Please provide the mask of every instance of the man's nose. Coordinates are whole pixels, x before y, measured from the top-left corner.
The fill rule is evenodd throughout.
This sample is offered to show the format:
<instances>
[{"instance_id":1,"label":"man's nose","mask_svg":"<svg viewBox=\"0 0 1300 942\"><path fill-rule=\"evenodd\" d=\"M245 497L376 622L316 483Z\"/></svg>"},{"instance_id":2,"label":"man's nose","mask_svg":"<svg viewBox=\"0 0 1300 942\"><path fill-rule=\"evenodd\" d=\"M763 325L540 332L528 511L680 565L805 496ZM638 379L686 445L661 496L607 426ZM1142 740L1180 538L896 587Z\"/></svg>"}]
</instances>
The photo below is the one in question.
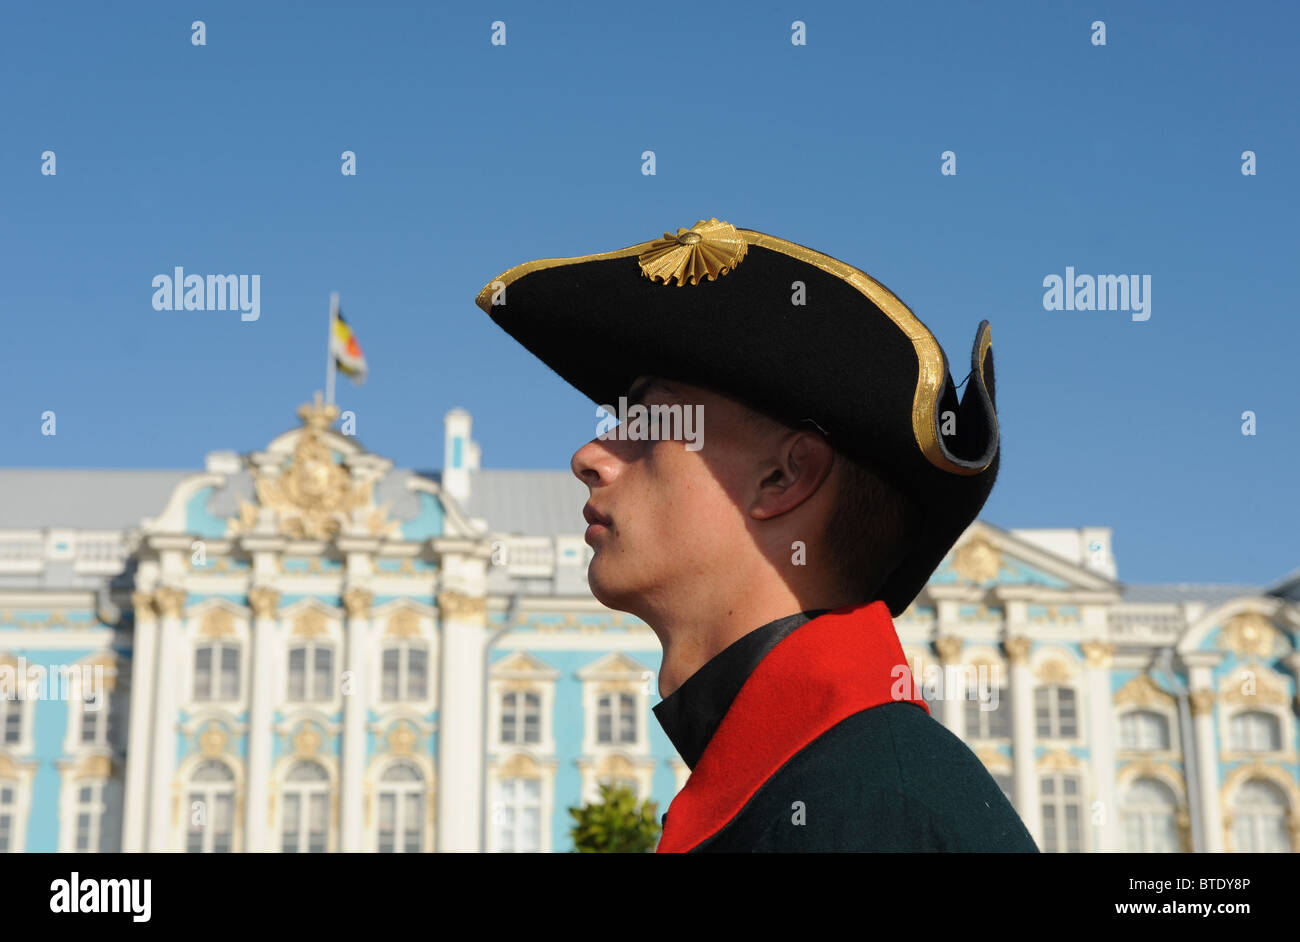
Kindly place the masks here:
<instances>
[{"instance_id":1,"label":"man's nose","mask_svg":"<svg viewBox=\"0 0 1300 942\"><path fill-rule=\"evenodd\" d=\"M616 442L608 442L595 438L578 449L571 458L571 470L578 479L590 487L594 487L609 483L617 476L620 460L610 446Z\"/></svg>"}]
</instances>

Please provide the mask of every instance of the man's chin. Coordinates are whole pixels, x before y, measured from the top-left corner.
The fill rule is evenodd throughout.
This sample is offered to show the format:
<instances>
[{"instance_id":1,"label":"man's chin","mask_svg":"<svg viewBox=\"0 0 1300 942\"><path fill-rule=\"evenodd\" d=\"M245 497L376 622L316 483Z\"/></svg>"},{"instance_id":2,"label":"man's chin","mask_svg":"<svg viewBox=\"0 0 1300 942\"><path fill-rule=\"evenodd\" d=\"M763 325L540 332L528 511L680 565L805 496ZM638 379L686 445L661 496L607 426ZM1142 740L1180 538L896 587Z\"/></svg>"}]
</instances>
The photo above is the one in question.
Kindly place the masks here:
<instances>
[{"instance_id":1,"label":"man's chin","mask_svg":"<svg viewBox=\"0 0 1300 942\"><path fill-rule=\"evenodd\" d=\"M590 563L588 571L588 585L594 597L603 605L613 610L627 612L635 614L636 602L640 594L624 581L609 577L598 564L599 556Z\"/></svg>"}]
</instances>

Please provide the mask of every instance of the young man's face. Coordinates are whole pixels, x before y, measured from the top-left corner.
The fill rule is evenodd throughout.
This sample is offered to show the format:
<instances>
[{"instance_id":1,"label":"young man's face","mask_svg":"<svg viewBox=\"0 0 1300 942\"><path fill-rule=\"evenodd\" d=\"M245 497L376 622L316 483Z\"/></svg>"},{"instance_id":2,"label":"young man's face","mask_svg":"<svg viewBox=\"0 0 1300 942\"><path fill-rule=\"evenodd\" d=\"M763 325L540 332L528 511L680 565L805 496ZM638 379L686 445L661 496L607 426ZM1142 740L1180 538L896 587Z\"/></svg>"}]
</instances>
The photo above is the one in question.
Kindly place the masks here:
<instances>
[{"instance_id":1,"label":"young man's face","mask_svg":"<svg viewBox=\"0 0 1300 942\"><path fill-rule=\"evenodd\" d=\"M627 400L650 406L680 405L683 414L702 415L703 428L693 430L701 446L693 450L682 440L619 440L619 428L582 446L571 459L572 470L590 489L590 499L584 510L590 524L585 539L596 551L587 575L594 596L607 607L639 614L664 607L669 599L684 601L726 579L728 556L734 557L738 540L751 540L744 509L749 490L756 487L761 463L752 424L746 418L746 406L701 387L643 376L633 383Z\"/></svg>"}]
</instances>

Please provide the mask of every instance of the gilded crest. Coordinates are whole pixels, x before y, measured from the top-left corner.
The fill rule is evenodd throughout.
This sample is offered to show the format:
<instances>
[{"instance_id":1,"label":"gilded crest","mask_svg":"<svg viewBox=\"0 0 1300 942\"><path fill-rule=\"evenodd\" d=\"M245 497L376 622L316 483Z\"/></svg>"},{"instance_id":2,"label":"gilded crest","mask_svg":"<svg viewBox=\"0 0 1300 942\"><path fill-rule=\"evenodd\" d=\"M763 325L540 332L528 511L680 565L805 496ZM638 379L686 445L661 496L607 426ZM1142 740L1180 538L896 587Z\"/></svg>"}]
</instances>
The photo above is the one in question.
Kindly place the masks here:
<instances>
[{"instance_id":1,"label":"gilded crest","mask_svg":"<svg viewBox=\"0 0 1300 942\"><path fill-rule=\"evenodd\" d=\"M953 567L957 574L964 579L978 583L990 581L996 578L1001 567L1001 559L998 550L984 539L974 539L962 545L957 551L954 558Z\"/></svg>"},{"instance_id":2,"label":"gilded crest","mask_svg":"<svg viewBox=\"0 0 1300 942\"><path fill-rule=\"evenodd\" d=\"M735 268L745 257L748 247L747 242L736 228L715 218L699 221L689 229L679 228L676 235L667 232L638 257L642 273L652 280L670 284L673 278L680 287L687 283L698 284L701 279L715 280Z\"/></svg>"}]
</instances>

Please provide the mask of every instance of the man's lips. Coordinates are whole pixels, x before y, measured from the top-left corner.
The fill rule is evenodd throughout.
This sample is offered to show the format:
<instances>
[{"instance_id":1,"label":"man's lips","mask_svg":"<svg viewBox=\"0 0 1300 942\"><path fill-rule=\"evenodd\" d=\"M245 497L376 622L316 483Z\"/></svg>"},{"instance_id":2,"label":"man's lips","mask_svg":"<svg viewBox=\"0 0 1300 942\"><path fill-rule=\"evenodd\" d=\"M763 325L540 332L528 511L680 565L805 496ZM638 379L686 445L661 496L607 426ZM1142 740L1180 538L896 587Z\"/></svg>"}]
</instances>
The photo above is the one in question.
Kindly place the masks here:
<instances>
[{"instance_id":1,"label":"man's lips","mask_svg":"<svg viewBox=\"0 0 1300 942\"><path fill-rule=\"evenodd\" d=\"M589 525L584 535L584 541L594 546L592 542L595 536L610 529L612 525L612 519L595 509L588 503L583 509L583 516Z\"/></svg>"}]
</instances>

